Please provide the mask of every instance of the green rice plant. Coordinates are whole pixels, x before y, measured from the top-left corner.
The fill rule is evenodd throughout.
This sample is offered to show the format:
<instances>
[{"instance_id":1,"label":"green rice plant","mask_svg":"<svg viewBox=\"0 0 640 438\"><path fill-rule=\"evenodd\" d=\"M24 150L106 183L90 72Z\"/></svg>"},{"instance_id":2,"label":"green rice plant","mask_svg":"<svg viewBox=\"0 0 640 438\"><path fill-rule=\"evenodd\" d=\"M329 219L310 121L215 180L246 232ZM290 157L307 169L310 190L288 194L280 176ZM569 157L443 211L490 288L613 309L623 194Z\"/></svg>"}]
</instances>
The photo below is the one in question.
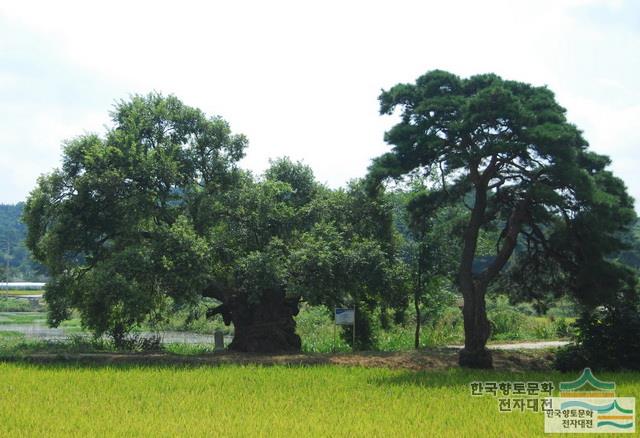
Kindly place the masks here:
<instances>
[{"instance_id":1,"label":"green rice plant","mask_svg":"<svg viewBox=\"0 0 640 438\"><path fill-rule=\"evenodd\" d=\"M0 297L0 312L25 312L32 311L34 307L30 300L17 298L5 297Z\"/></svg>"},{"instance_id":2,"label":"green rice plant","mask_svg":"<svg viewBox=\"0 0 640 438\"><path fill-rule=\"evenodd\" d=\"M4 290L0 288L0 293L3 295L13 296L32 295L42 295L44 291L44 290L40 289L22 290L15 290L11 289L7 290Z\"/></svg>"},{"instance_id":3,"label":"green rice plant","mask_svg":"<svg viewBox=\"0 0 640 438\"><path fill-rule=\"evenodd\" d=\"M160 437L251 436L278 437L282 436L425 437L516 437L543 436L544 415L539 412L500 413L498 399L490 396L471 397L469 385L472 381L552 381L556 383L577 377L556 372L515 373L453 369L448 371L424 372L378 368L357 368L330 366L289 367L281 366L149 366L33 365L0 362L0 436L156 436ZM640 373L599 373L598 378L616 382L618 395L640 397Z\"/></svg>"},{"instance_id":4,"label":"green rice plant","mask_svg":"<svg viewBox=\"0 0 640 438\"><path fill-rule=\"evenodd\" d=\"M0 324L44 324L46 321L46 314L39 312L0 312Z\"/></svg>"}]
</instances>

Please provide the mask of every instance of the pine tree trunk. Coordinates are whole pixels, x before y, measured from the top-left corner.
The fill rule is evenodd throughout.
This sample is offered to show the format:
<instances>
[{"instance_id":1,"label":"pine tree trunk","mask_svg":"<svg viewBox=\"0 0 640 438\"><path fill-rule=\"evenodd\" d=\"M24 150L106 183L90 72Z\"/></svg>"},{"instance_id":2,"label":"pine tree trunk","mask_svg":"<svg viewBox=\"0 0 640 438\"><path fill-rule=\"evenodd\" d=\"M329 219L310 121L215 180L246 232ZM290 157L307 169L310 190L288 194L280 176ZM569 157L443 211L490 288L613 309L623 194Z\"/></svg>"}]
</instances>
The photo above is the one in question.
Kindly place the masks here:
<instances>
[{"instance_id":1,"label":"pine tree trunk","mask_svg":"<svg viewBox=\"0 0 640 438\"><path fill-rule=\"evenodd\" d=\"M491 352L486 348L486 344L491 332L489 321L487 317L485 301L486 287L474 282L469 287L462 290L464 299L463 314L464 319L465 345L459 354L459 362L460 366L471 368L492 368L493 365Z\"/></svg>"}]
</instances>

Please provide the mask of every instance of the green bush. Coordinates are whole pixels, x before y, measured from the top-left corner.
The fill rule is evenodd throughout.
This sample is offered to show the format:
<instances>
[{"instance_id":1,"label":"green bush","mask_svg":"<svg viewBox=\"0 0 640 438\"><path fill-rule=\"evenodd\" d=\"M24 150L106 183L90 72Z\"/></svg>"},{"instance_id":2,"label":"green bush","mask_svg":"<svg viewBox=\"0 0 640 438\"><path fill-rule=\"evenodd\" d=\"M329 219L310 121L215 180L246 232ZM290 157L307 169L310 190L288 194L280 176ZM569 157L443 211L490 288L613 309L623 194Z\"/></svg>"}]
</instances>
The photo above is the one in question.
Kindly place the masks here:
<instances>
[{"instance_id":1,"label":"green bush","mask_svg":"<svg viewBox=\"0 0 640 438\"><path fill-rule=\"evenodd\" d=\"M556 328L554 322L545 317L526 317L525 323L522 329L522 338L541 340L554 339L556 336Z\"/></svg>"},{"instance_id":2,"label":"green bush","mask_svg":"<svg viewBox=\"0 0 640 438\"><path fill-rule=\"evenodd\" d=\"M464 338L463 320L462 313L458 307L449 307L444 311L439 319L423 327L421 336L422 344L429 347L433 347L462 342Z\"/></svg>"},{"instance_id":3,"label":"green bush","mask_svg":"<svg viewBox=\"0 0 640 438\"><path fill-rule=\"evenodd\" d=\"M297 324L296 329L297 334L301 337L302 343L302 351L311 353L330 352L334 349L334 334L335 336L335 351L351 351L350 346L346 343L341 335L342 327L334 327L331 310L323 306L315 306L303 305L295 319Z\"/></svg>"},{"instance_id":4,"label":"green bush","mask_svg":"<svg viewBox=\"0 0 640 438\"><path fill-rule=\"evenodd\" d=\"M489 314L489 319L492 331L492 338L496 340L509 339L517 339L522 337L522 329L524 325L525 317L520 313L514 310L500 310L498 311L494 311Z\"/></svg>"},{"instance_id":5,"label":"green bush","mask_svg":"<svg viewBox=\"0 0 640 438\"><path fill-rule=\"evenodd\" d=\"M515 305L515 310L516 310L524 315L530 316L534 316L538 314L537 313L532 304L527 302L522 302Z\"/></svg>"},{"instance_id":6,"label":"green bush","mask_svg":"<svg viewBox=\"0 0 640 438\"><path fill-rule=\"evenodd\" d=\"M415 326L405 325L396 325L391 327L387 330L380 330L377 336L377 348L382 351L396 351L409 350L415 347L414 346Z\"/></svg>"},{"instance_id":7,"label":"green bush","mask_svg":"<svg viewBox=\"0 0 640 438\"><path fill-rule=\"evenodd\" d=\"M640 369L640 313L637 306L626 303L619 303L615 306L602 306L594 310L584 312L582 316L576 321L576 343L565 348L556 357L555 367L562 371L578 369L588 366L594 369L608 370L625 369Z\"/></svg>"},{"instance_id":8,"label":"green bush","mask_svg":"<svg viewBox=\"0 0 640 438\"><path fill-rule=\"evenodd\" d=\"M575 331L572 323L566 318L560 318L554 321L555 329L555 333L557 337L564 338L570 338L575 335Z\"/></svg>"},{"instance_id":9,"label":"green bush","mask_svg":"<svg viewBox=\"0 0 640 438\"><path fill-rule=\"evenodd\" d=\"M365 305L361 304L356 310L355 315L355 343L356 341L355 350L359 351L374 350L378 348L378 341L377 337L381 330L379 320L373 311L367 309ZM342 331L342 338L348 345L352 345L353 341L353 327L347 324Z\"/></svg>"}]
</instances>

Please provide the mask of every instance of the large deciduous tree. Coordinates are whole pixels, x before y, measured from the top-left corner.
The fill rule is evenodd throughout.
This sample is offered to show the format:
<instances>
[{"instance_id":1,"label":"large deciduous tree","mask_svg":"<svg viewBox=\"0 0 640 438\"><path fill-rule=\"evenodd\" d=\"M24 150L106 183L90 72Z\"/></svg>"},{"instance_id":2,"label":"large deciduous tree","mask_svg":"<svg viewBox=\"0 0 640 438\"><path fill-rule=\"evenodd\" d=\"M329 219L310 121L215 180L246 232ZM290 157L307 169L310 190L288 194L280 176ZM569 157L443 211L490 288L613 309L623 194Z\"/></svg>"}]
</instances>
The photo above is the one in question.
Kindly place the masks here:
<instances>
[{"instance_id":1,"label":"large deciduous tree","mask_svg":"<svg viewBox=\"0 0 640 438\"><path fill-rule=\"evenodd\" d=\"M372 181L381 181L389 177L397 178L412 172L439 172L439 182L421 202L433 209L453 203L465 202L469 210L463 235L457 279L464 301L465 345L459 356L460 365L472 367L492 367L492 358L485 346L491 331L485 308L485 293L508 262L519 240L523 239L533 251L541 251L559 261L575 280L575 294L585 297L602 294L597 289L621 272L605 259L623 247L618 235L634 220L633 201L627 194L623 183L607 170L608 158L589 151L580 131L566 120L565 111L555 100L553 93L547 88L506 80L492 74L479 75L464 79L445 71L432 71L420 77L414 84L399 84L380 94L381 114L392 114L399 108L401 121L385 134L385 140L393 146L392 151L375 159L370 170ZM497 226L501 231L495 243L495 255L479 271L475 263L479 237L483 230Z\"/></svg>"},{"instance_id":2,"label":"large deciduous tree","mask_svg":"<svg viewBox=\"0 0 640 438\"><path fill-rule=\"evenodd\" d=\"M132 327L142 325L169 297L179 304L197 303L203 296L219 301L207 315L221 314L226 324L234 324L233 350L261 352L296 351L301 347L294 320L301 300L330 305L344 302L351 297L383 292L386 256L384 238L379 229L385 225L369 213L376 210L378 202L353 190L332 191L317 183L309 167L286 159L275 160L261 179L236 167L248 142L243 136L232 134L227 123L219 117L208 118L199 110L186 106L174 97L150 94L119 103L111 116L115 126L103 137L87 134L65 144L62 168L40 178L26 203L24 219L28 227L27 244L37 259L47 267L51 276L45 295L49 308L49 323L55 326L70 316L71 309L79 309L84 324L98 335L108 333L122 341Z\"/></svg>"},{"instance_id":3,"label":"large deciduous tree","mask_svg":"<svg viewBox=\"0 0 640 438\"><path fill-rule=\"evenodd\" d=\"M69 317L72 309L78 309L84 325L100 334L108 332L120 341L131 327L142 323L167 295L179 302L195 301L209 282L212 265L207 236L202 233L194 213L219 205L214 202L234 187L240 177L236 164L243 155L247 142L244 136L232 134L228 124L219 117L208 118L201 111L182 104L177 98L152 94L147 96L137 96L117 104L112 114L114 126L102 137L93 134L83 135L64 144L62 167L40 178L25 205L24 220L28 227L27 244L34 256L48 268L51 277L47 284L45 298L49 306L49 323L55 326Z\"/></svg>"},{"instance_id":4,"label":"large deciduous tree","mask_svg":"<svg viewBox=\"0 0 640 438\"><path fill-rule=\"evenodd\" d=\"M355 307L356 342L355 349L370 349L374 347L374 310L380 310L404 308L404 304L396 257L396 242L392 220L392 205L386 196L370 198L363 180L350 182L346 189L324 190L313 204L312 209L318 219L310 231L301 236L300 243L291 256L292 280L297 290L310 304L321 304L331 307ZM351 343L353 333L350 326L343 332L346 342Z\"/></svg>"}]
</instances>

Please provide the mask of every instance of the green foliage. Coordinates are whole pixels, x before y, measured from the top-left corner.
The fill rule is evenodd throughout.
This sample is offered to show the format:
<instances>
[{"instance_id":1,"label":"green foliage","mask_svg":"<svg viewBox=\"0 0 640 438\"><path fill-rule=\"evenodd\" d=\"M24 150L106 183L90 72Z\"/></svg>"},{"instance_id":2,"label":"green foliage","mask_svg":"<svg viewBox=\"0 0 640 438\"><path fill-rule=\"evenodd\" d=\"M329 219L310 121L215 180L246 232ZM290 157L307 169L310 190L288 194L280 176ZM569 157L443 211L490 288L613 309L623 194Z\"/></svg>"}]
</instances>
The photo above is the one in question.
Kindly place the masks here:
<instances>
[{"instance_id":1,"label":"green foliage","mask_svg":"<svg viewBox=\"0 0 640 438\"><path fill-rule=\"evenodd\" d=\"M145 324L145 327L153 331L181 331L202 334L212 334L218 331L228 334L232 333L231 328L225 325L220 315L216 315L212 317L207 317L207 312L211 307L215 306L215 301L211 299L205 298L194 304L178 304L169 299L158 308Z\"/></svg>"},{"instance_id":2,"label":"green foliage","mask_svg":"<svg viewBox=\"0 0 640 438\"><path fill-rule=\"evenodd\" d=\"M311 306L305 305L301 307L300 312L296 318L296 330L302 340L302 351L309 353L326 353L334 351L338 352L345 351L351 351L350 345L343 339L341 326L334 327L332 311L324 306Z\"/></svg>"},{"instance_id":3,"label":"green foliage","mask_svg":"<svg viewBox=\"0 0 640 438\"><path fill-rule=\"evenodd\" d=\"M555 321L555 333L558 337L563 338L569 338L575 336L575 331L572 323L571 323L565 318L561 318Z\"/></svg>"},{"instance_id":4,"label":"green foliage","mask_svg":"<svg viewBox=\"0 0 640 438\"><path fill-rule=\"evenodd\" d=\"M616 306L604 306L591 310L586 310L576 322L576 343L564 349L556 358L556 367L563 371L581 368L588 366L594 369L640 369L640 309L633 303L621 302Z\"/></svg>"},{"instance_id":5,"label":"green foliage","mask_svg":"<svg viewBox=\"0 0 640 438\"><path fill-rule=\"evenodd\" d=\"M292 197L293 205L298 206L308 205L312 200L316 198L320 188L316 182L312 169L308 166L302 164L292 165L292 161L287 157L270 160L270 165L264 176L266 180L278 181L287 184L292 188L292 192L288 196Z\"/></svg>"},{"instance_id":6,"label":"green foliage","mask_svg":"<svg viewBox=\"0 0 640 438\"><path fill-rule=\"evenodd\" d=\"M460 309L456 307L449 307L444 309L440 318L433 320L427 322L423 328L421 342L426 347L436 347L446 345L459 344L464 341L463 319Z\"/></svg>"},{"instance_id":7,"label":"green foliage","mask_svg":"<svg viewBox=\"0 0 640 438\"><path fill-rule=\"evenodd\" d=\"M355 318L355 346L353 343L353 325L344 326L342 333L343 340L357 351L373 350L378 348L378 334L380 331L377 318L375 318L374 311L365 307L362 303L356 307Z\"/></svg>"},{"instance_id":8,"label":"green foliage","mask_svg":"<svg viewBox=\"0 0 640 438\"><path fill-rule=\"evenodd\" d=\"M168 344L163 344L162 349L167 352L173 354L185 356L198 355L213 353L215 350L214 346L210 344L203 344L181 343L170 343Z\"/></svg>"},{"instance_id":9,"label":"green foliage","mask_svg":"<svg viewBox=\"0 0 640 438\"><path fill-rule=\"evenodd\" d=\"M42 265L34 261L26 247L24 240L26 233L26 226L20 221L24 206L23 202L13 205L0 204L0 281L40 281L46 278Z\"/></svg>"},{"instance_id":10,"label":"green foliage","mask_svg":"<svg viewBox=\"0 0 640 438\"><path fill-rule=\"evenodd\" d=\"M25 299L13 298L8 298L0 297L0 312L26 312L34 310L34 307L37 307L37 304L33 304L30 300Z\"/></svg>"},{"instance_id":11,"label":"green foliage","mask_svg":"<svg viewBox=\"0 0 640 438\"><path fill-rule=\"evenodd\" d=\"M491 324L492 332L492 338L498 340L507 337L519 336L522 330L524 323L524 316L521 314L513 310L505 310L501 311L490 312L488 316Z\"/></svg>"},{"instance_id":12,"label":"green foliage","mask_svg":"<svg viewBox=\"0 0 640 438\"><path fill-rule=\"evenodd\" d=\"M160 351L162 348L160 335L147 335L127 334L126 336L120 337L115 337L114 335L113 342L117 351L138 352L149 352Z\"/></svg>"},{"instance_id":13,"label":"green foliage","mask_svg":"<svg viewBox=\"0 0 640 438\"><path fill-rule=\"evenodd\" d=\"M23 333L0 331L0 358L5 357L14 358L25 357L31 354L39 354L43 353L52 354L104 353L115 352L154 352L160 350L159 338L151 336L129 335L124 339L118 342L103 337L98 338L81 334L73 334L62 340L50 340L28 339Z\"/></svg>"},{"instance_id":14,"label":"green foliage","mask_svg":"<svg viewBox=\"0 0 640 438\"><path fill-rule=\"evenodd\" d=\"M632 229L623 235L623 239L627 246L627 248L619 253L616 257L618 261L637 270L640 270L640 221L636 221Z\"/></svg>"},{"instance_id":15,"label":"green foliage","mask_svg":"<svg viewBox=\"0 0 640 438\"><path fill-rule=\"evenodd\" d=\"M579 312L578 308L573 300L569 297L565 297L555 301L553 306L549 310L547 313L548 316L552 318L575 317Z\"/></svg>"},{"instance_id":16,"label":"green foliage","mask_svg":"<svg viewBox=\"0 0 640 438\"><path fill-rule=\"evenodd\" d=\"M495 341L518 340L548 340L562 338L570 338L575 334L570 320L566 318L559 318L534 316L534 312L531 307L522 305L514 306L509 302L509 297L502 295L489 298L487 305L487 310L492 330L491 339Z\"/></svg>"}]
</instances>

